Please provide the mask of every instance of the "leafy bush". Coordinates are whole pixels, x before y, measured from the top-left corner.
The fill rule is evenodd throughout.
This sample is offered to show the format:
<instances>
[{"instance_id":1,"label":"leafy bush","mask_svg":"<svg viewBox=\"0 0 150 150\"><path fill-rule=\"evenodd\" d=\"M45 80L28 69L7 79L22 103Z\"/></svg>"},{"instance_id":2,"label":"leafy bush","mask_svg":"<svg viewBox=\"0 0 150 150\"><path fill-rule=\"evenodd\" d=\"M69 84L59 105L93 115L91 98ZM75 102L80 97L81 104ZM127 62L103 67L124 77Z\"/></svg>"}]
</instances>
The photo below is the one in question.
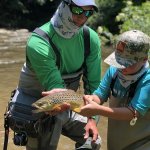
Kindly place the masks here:
<instances>
[{"instance_id":1,"label":"leafy bush","mask_svg":"<svg viewBox=\"0 0 150 150\"><path fill-rule=\"evenodd\" d=\"M116 15L120 12L125 5L123 2L124 1L116 0L96 0L97 5L99 10L97 14L96 12L92 17L90 17L88 21L88 25L92 27L93 29L97 31L100 36L102 43L102 45L110 45L113 43L114 37L113 39L113 34L118 34L119 32L118 24L120 24L114 19L116 19Z\"/></svg>"},{"instance_id":2,"label":"leafy bush","mask_svg":"<svg viewBox=\"0 0 150 150\"><path fill-rule=\"evenodd\" d=\"M21 0L4 0L0 2L0 20L2 20L0 23L0 27L5 28L27 28L32 30L33 29L37 26L39 26L48 21L53 14L61 0Z\"/></svg>"},{"instance_id":3,"label":"leafy bush","mask_svg":"<svg viewBox=\"0 0 150 150\"><path fill-rule=\"evenodd\" d=\"M105 28L106 28L112 33L117 33L118 31L118 22L115 21L116 15L118 15L118 11L119 13L124 6L125 6L123 2L124 1L116 0L96 0L97 6L98 4L99 12L94 15L90 18L89 19L88 24L93 28L96 30L99 26L105 26Z\"/></svg>"},{"instance_id":4,"label":"leafy bush","mask_svg":"<svg viewBox=\"0 0 150 150\"><path fill-rule=\"evenodd\" d=\"M125 31L133 29L137 29L142 31L149 35L150 35L150 3L149 1L142 3L139 5L134 5L134 3L130 1L127 1L126 3L126 7L122 9L121 13L120 13L116 16L116 20L117 22L121 22L123 23L119 26L120 30L120 34L121 33Z\"/></svg>"}]
</instances>

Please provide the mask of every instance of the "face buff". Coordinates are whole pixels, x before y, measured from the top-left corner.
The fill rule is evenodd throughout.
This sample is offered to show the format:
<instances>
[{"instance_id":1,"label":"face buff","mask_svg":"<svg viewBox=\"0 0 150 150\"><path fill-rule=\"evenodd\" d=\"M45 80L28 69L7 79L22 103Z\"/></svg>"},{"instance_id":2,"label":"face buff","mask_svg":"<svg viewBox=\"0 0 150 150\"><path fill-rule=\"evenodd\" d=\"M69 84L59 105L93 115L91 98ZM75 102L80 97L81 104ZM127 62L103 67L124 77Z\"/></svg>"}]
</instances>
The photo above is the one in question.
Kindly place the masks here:
<instances>
[{"instance_id":1,"label":"face buff","mask_svg":"<svg viewBox=\"0 0 150 150\"><path fill-rule=\"evenodd\" d=\"M72 14L69 8L69 6L62 1L58 7L58 8L55 13L51 19L51 22L56 32L61 36L65 38L70 38L72 37L79 31L80 27L76 26L73 21Z\"/></svg>"},{"instance_id":2,"label":"face buff","mask_svg":"<svg viewBox=\"0 0 150 150\"><path fill-rule=\"evenodd\" d=\"M149 65L148 60L143 67L137 74L131 75L123 75L121 70L118 69L118 78L122 86L126 88L127 87L132 83L136 82L143 74L143 72L144 74L146 70L147 71L149 67Z\"/></svg>"}]
</instances>

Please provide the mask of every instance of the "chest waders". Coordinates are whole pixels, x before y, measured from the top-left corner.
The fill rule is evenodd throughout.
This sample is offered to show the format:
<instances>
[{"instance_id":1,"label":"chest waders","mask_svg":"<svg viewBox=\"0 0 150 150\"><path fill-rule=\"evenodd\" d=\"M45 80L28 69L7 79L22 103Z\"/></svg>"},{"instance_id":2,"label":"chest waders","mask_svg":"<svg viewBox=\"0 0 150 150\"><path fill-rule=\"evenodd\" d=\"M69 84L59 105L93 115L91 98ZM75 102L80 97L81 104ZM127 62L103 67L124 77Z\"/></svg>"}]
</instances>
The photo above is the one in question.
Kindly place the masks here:
<instances>
[{"instance_id":1,"label":"chest waders","mask_svg":"<svg viewBox=\"0 0 150 150\"><path fill-rule=\"evenodd\" d=\"M145 72L145 74L144 72L142 76L141 74L141 77L135 82L130 85L128 96L128 100L126 104L129 104L130 101L133 97L135 93L136 89L137 86L139 82L144 76L147 72ZM112 92L113 97L114 95L113 94L113 90L115 82L117 78L118 73L116 72L113 77L110 85L110 88Z\"/></svg>"},{"instance_id":2,"label":"chest waders","mask_svg":"<svg viewBox=\"0 0 150 150\"><path fill-rule=\"evenodd\" d=\"M108 119L108 133L107 137L108 143L108 150L149 150L150 146L150 128L149 124L150 118L150 111L149 111L143 116L139 116L137 121L135 125L133 126L130 125L128 121L120 121L112 119ZM137 81L130 86L127 97L122 99L119 99L115 97L113 90L114 85L117 77L117 73L113 76L111 84L111 88L112 94L109 100L109 106L113 108L116 107L121 107L128 106L132 99L135 94L137 87L138 84L147 73L147 70Z\"/></svg>"},{"instance_id":3,"label":"chest waders","mask_svg":"<svg viewBox=\"0 0 150 150\"><path fill-rule=\"evenodd\" d=\"M64 75L62 75L62 79L63 79L66 85L66 87L68 87L73 88L69 86L72 82L76 82L80 80L81 75L84 74L84 78L87 84L88 84L88 82L86 74L87 72L86 59L90 52L90 35L89 28L86 26L84 26L83 29L84 47L84 62L81 67L78 71L72 74ZM11 122L14 122L14 128L16 131L15 123L17 118L16 118L12 121L11 118L12 120L11 115L10 117L8 113L9 111L9 106L4 115L4 122L5 134L4 141L3 150L7 150L8 141L9 135L10 121L11 119ZM33 32L39 35L45 39L52 47L56 55L56 63L58 67L59 69L60 67L60 54L57 48L52 41L46 32L45 32L39 28L36 28ZM15 93L16 92L12 92L11 99L9 105L14 105L11 101ZM26 107L23 106L20 106L20 104L18 104L18 109L22 108L21 109L21 111L26 111L22 109ZM22 143L22 145L26 145L26 143ZM74 90L78 89L77 88L77 86L76 86ZM54 121L52 118L53 123L54 125ZM21 138L24 138L22 135L21 136ZM14 134L15 136L15 132L14 130ZM22 117L23 119L23 116ZM12 123L11 124L12 126ZM53 129L53 126L52 127ZM18 128L17 129L18 131Z\"/></svg>"}]
</instances>

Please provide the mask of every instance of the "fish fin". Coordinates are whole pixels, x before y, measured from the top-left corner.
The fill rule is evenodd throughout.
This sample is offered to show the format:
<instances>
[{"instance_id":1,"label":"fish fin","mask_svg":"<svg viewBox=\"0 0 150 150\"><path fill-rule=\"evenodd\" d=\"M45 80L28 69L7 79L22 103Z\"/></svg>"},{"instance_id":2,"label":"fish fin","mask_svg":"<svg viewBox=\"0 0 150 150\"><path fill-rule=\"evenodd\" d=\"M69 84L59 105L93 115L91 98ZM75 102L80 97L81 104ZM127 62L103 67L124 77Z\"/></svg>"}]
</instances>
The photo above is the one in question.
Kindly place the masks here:
<instances>
[{"instance_id":1,"label":"fish fin","mask_svg":"<svg viewBox=\"0 0 150 150\"><path fill-rule=\"evenodd\" d=\"M57 105L59 104L55 105L52 109L53 110L61 110L61 105Z\"/></svg>"},{"instance_id":2,"label":"fish fin","mask_svg":"<svg viewBox=\"0 0 150 150\"><path fill-rule=\"evenodd\" d=\"M77 108L72 108L71 110L77 113L80 113L81 109L79 107Z\"/></svg>"}]
</instances>

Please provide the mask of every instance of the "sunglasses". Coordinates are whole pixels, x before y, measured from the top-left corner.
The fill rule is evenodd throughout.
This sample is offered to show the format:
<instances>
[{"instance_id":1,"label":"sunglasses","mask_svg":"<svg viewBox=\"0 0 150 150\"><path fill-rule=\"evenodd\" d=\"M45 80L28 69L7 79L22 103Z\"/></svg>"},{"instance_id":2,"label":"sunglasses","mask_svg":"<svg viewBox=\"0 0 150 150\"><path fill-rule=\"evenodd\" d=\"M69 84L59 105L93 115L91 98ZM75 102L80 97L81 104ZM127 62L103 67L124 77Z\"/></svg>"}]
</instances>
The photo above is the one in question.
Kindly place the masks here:
<instances>
[{"instance_id":1,"label":"sunglasses","mask_svg":"<svg viewBox=\"0 0 150 150\"><path fill-rule=\"evenodd\" d=\"M69 7L72 13L76 15L79 15L84 14L87 18L91 16L92 14L93 16L94 10L85 10L82 8L74 4L71 4L65 1L65 2Z\"/></svg>"}]
</instances>

